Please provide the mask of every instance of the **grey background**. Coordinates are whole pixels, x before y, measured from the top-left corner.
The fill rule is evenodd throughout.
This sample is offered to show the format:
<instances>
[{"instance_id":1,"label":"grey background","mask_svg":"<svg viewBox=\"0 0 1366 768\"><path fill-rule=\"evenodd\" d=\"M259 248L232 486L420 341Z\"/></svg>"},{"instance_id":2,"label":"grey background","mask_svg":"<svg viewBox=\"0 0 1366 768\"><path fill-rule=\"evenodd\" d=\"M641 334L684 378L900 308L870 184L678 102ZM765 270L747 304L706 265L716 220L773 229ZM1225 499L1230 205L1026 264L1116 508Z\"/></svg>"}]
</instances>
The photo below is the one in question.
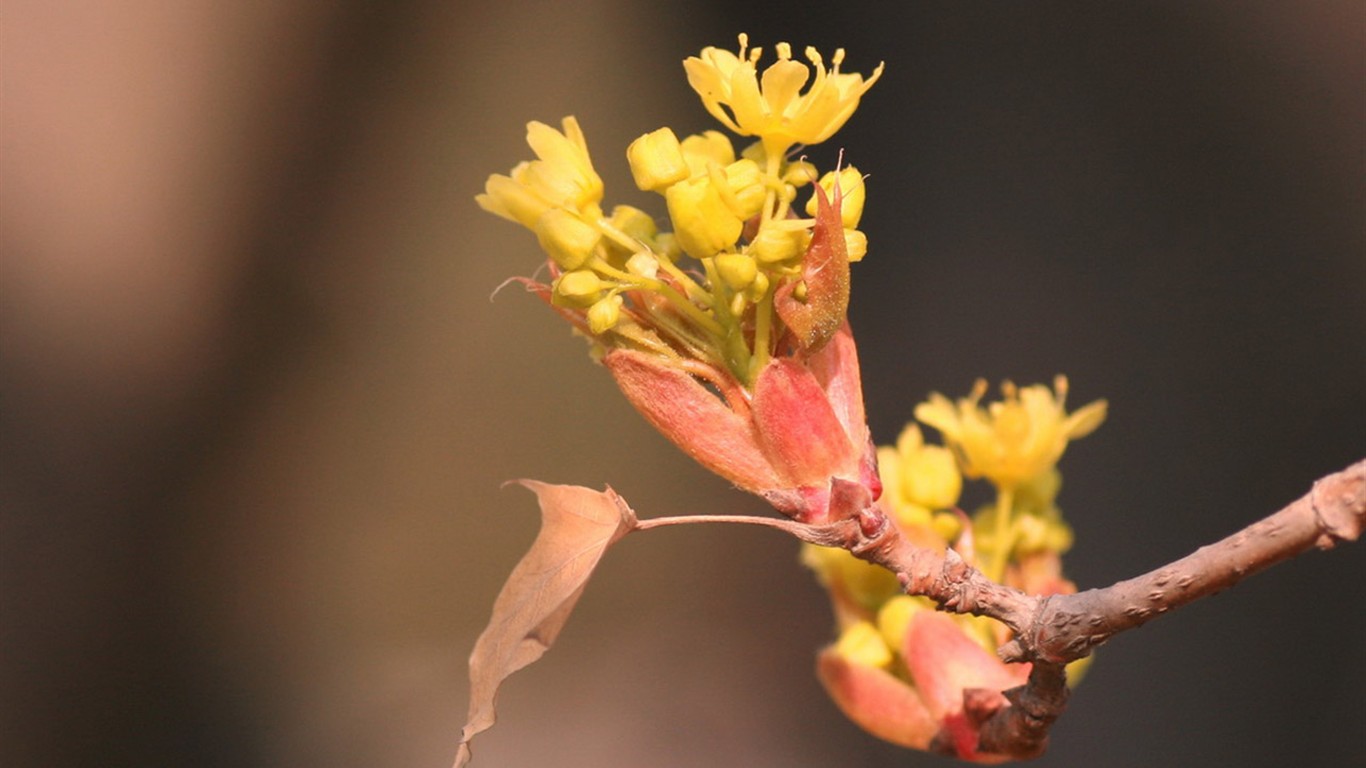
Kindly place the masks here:
<instances>
[{"instance_id":1,"label":"grey background","mask_svg":"<svg viewBox=\"0 0 1366 768\"><path fill-rule=\"evenodd\" d=\"M524 158L523 123L578 115L614 202L656 203L632 188L621 151L633 137L667 123L681 133L712 127L681 74L682 57L747 30L757 42L849 48L848 69L889 68L846 129L811 156L828 167L837 148L869 175L868 258L856 267L853 311L873 435L888 443L928 391L964 394L976 376L1031 382L1069 374L1076 404L1108 397L1110 421L1068 452L1061 505L1079 534L1067 571L1082 587L1109 584L1182 555L1298 498L1315 478L1360 458L1366 445L1366 163L1366 13L1360 3L886 4L392 3L334 5L298 0L264 6L8 3L6 10L0 155L0 763L6 765L447 766L464 716L466 658L500 583L537 527L531 496L498 485L515 476L617 488L643 515L761 511L761 505L695 467L636 417L553 315L515 290L487 299L503 278L536 268L533 238L473 206L485 177ZM499 726L476 742L478 766L947 765L880 743L848 724L825 698L812 673L813 652L830 637L830 612L787 539L767 531L696 528L642 535L610 553L556 650L505 686ZM1039 766L1346 765L1366 763L1366 556L1360 546L1300 559L1104 646Z\"/></svg>"}]
</instances>

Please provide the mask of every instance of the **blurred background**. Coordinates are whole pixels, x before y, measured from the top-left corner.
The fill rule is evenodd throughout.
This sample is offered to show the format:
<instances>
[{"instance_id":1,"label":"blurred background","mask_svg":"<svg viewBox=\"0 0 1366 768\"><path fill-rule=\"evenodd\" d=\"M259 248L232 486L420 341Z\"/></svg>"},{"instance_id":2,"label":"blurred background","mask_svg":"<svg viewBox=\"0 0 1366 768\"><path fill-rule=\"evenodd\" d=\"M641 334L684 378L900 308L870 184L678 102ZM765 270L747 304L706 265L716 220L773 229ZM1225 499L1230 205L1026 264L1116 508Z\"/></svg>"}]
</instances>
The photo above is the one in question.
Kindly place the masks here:
<instances>
[{"instance_id":1,"label":"blurred background","mask_svg":"<svg viewBox=\"0 0 1366 768\"><path fill-rule=\"evenodd\" d=\"M1061 505L1078 533L1067 571L1084 588L1147 571L1278 509L1366 452L1366 6L1359 2L1106 4L497 2L55 3L9 0L0 37L0 764L7 766L449 766L466 708L466 660L501 582L535 534L538 516L531 494L499 484L516 477L617 488L643 516L764 509L692 464L640 420L554 314L515 289L489 297L506 276L530 274L542 257L529 234L475 208L484 179L526 157L524 122L579 116L612 202L664 208L632 186L622 151L633 137L667 123L681 134L713 127L682 75L681 58L747 30L756 42L848 48L847 71L888 70L844 131L811 156L827 168L838 150L869 175L868 258L856 266L853 311L874 438L887 444L930 390L962 396L977 376L1029 383L1068 373L1075 405L1108 397L1111 419L1066 455ZM812 661L833 630L824 595L796 561L797 543L771 531L698 526L633 537L607 557L556 649L503 688L499 725L476 741L476 766L947 766L948 762L879 743L846 722L818 687ZM1366 765L1366 547L1300 558L1104 646L1038 766Z\"/></svg>"}]
</instances>

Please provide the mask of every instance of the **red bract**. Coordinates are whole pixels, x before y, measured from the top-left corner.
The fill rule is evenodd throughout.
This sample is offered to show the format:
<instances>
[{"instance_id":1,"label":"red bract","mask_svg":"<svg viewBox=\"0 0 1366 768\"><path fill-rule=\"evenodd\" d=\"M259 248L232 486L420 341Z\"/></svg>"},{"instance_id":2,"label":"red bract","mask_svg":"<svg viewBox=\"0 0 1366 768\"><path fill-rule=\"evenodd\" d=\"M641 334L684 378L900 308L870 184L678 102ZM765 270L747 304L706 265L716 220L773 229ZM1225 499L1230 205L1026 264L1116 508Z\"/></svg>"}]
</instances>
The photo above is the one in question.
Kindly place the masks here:
<instances>
[{"instance_id":1,"label":"red bract","mask_svg":"<svg viewBox=\"0 0 1366 768\"><path fill-rule=\"evenodd\" d=\"M881 493L873 449L864 420L856 347L848 325L843 323L827 344L805 358L799 355L772 359L758 375L752 396L738 386L718 386L723 396L711 391L676 361L628 349L609 350L603 361L628 399L652 425L699 463L745 490L759 494L784 513L803 522L820 523L846 518L870 506ZM703 372L709 382L726 382L730 377L715 369ZM700 370L695 360L690 369Z\"/></svg>"},{"instance_id":2,"label":"red bract","mask_svg":"<svg viewBox=\"0 0 1366 768\"><path fill-rule=\"evenodd\" d=\"M841 216L842 191L835 185L833 202L829 200L819 184L813 185L817 208L810 242L803 260L801 282L788 282L777 289L775 296L775 310L803 349L818 349L833 337L845 321L850 297L850 269ZM799 299L796 294L800 284L805 294Z\"/></svg>"},{"instance_id":3,"label":"red bract","mask_svg":"<svg viewBox=\"0 0 1366 768\"><path fill-rule=\"evenodd\" d=\"M907 747L926 750L939 735L957 758L982 763L1004 762L1003 756L976 753L978 726L964 711L964 692L975 689L981 694L997 697L1004 704L1000 691L1022 685L1028 676L1029 664L1005 664L970 638L953 618L926 609L912 616L899 649L909 675L909 682L886 671L844 658L832 646L821 653L818 662L818 676L837 705L850 719L877 737Z\"/></svg>"}]
</instances>

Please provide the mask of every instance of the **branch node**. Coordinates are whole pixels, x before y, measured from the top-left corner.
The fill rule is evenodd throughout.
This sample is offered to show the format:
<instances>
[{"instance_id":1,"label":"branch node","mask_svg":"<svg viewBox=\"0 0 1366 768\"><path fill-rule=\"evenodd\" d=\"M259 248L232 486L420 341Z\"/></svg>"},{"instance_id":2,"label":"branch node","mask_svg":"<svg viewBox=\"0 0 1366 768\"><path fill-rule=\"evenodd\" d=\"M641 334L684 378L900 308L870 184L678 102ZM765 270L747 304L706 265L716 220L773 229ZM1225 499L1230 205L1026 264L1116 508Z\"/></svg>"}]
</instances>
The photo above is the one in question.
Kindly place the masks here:
<instances>
[{"instance_id":1,"label":"branch node","mask_svg":"<svg viewBox=\"0 0 1366 768\"><path fill-rule=\"evenodd\" d=\"M1315 482L1308 495L1309 503L1313 512L1316 524L1321 532L1314 545L1325 551L1344 541L1355 541L1360 537L1366 517L1366 459L1340 472L1323 478Z\"/></svg>"}]
</instances>

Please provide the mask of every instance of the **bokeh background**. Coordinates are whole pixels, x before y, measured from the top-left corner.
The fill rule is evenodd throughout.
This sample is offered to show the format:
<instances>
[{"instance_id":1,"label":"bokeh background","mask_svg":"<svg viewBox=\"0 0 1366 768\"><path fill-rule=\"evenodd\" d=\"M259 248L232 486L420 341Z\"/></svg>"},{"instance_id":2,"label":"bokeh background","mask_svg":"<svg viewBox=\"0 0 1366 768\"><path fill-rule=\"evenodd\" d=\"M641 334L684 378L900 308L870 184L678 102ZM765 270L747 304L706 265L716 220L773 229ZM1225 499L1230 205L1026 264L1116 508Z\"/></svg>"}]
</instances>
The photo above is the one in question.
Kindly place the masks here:
<instances>
[{"instance_id":1,"label":"bokeh background","mask_svg":"<svg viewBox=\"0 0 1366 768\"><path fill-rule=\"evenodd\" d=\"M4 766L448 766L465 712L465 661L502 580L537 529L532 496L499 484L516 476L617 488L643 515L762 511L762 505L691 464L638 418L554 315L517 290L489 297L506 276L531 273L540 258L532 237L472 204L486 177L524 158L523 123L578 115L614 202L656 205L632 187L621 150L633 137L667 123L681 133L712 127L678 66L684 56L737 35L849 50L847 69L889 68L846 129L812 157L828 167L837 148L869 174L869 257L855 268L854 309L874 437L888 443L928 391L964 394L976 377L1034 382L1069 373L1075 404L1107 396L1112 418L1065 457L1062 505L1079 534L1068 573L1083 586L1101 586L1155 567L1279 508L1366 449L1366 6L1359 2L1138 4L464 2L60 3L8 0L0 32L0 758ZM699 527L633 537L609 555L555 650L504 687L499 726L476 741L477 766L947 766L948 762L881 744L844 721L820 690L811 663L832 630L825 598L795 561L796 543L770 531ZM1039 766L1366 765L1366 548L1309 555L1104 646Z\"/></svg>"}]
</instances>

